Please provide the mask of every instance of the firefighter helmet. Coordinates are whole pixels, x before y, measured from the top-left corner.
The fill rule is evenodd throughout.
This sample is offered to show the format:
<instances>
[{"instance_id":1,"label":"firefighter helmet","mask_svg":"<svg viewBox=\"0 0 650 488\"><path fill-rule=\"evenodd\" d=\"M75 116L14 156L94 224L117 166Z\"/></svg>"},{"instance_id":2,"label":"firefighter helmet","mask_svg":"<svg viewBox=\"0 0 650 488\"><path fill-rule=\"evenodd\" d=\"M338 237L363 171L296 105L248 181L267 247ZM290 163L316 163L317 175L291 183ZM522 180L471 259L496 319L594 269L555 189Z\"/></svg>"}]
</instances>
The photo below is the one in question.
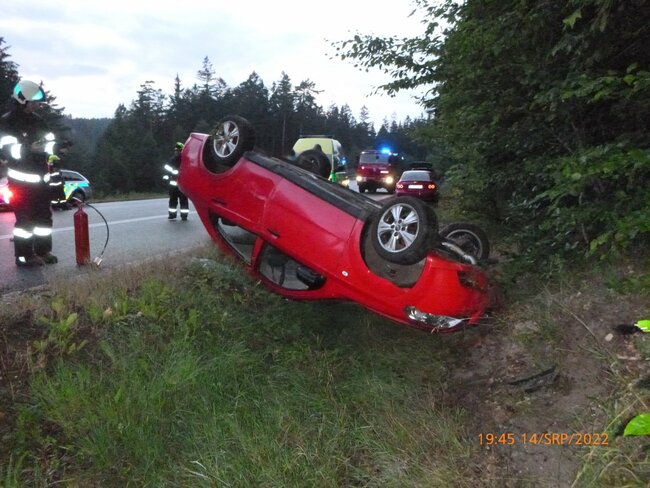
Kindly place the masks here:
<instances>
[{"instance_id":1,"label":"firefighter helmet","mask_svg":"<svg viewBox=\"0 0 650 488\"><path fill-rule=\"evenodd\" d=\"M13 91L13 98L19 103L24 105L29 101L33 101L40 102L44 101L45 97L44 91L42 89L39 85L31 81L23 80L16 84Z\"/></svg>"},{"instance_id":2,"label":"firefighter helmet","mask_svg":"<svg viewBox=\"0 0 650 488\"><path fill-rule=\"evenodd\" d=\"M184 144L180 142L177 142L175 145L175 149L178 150L182 150L184 148Z\"/></svg>"},{"instance_id":3,"label":"firefighter helmet","mask_svg":"<svg viewBox=\"0 0 650 488\"><path fill-rule=\"evenodd\" d=\"M60 161L60 158L56 155L53 154L48 157L48 164L52 164L58 161Z\"/></svg>"}]
</instances>

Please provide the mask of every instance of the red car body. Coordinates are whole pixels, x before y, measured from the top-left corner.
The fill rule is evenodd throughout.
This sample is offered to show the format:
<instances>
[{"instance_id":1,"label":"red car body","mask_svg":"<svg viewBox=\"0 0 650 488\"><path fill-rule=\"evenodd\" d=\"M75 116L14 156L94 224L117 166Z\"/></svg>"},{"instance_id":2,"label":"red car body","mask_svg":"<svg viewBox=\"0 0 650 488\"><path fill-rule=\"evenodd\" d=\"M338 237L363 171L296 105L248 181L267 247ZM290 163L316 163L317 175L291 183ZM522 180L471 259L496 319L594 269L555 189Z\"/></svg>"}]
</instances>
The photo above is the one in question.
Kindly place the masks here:
<instances>
[{"instance_id":1,"label":"red car body","mask_svg":"<svg viewBox=\"0 0 650 488\"><path fill-rule=\"evenodd\" d=\"M438 202L438 185L432 172L427 170L409 170L404 172L396 185L395 194L399 196L413 196L426 201Z\"/></svg>"},{"instance_id":2,"label":"red car body","mask_svg":"<svg viewBox=\"0 0 650 488\"><path fill-rule=\"evenodd\" d=\"M282 160L266 156L254 151L247 151L231 166L222 167L214 162L210 154L212 136L192 132L184 146L178 186L192 201L205 227L216 244L225 252L242 260L250 273L275 292L288 298L309 300L332 299L351 300L372 311L405 325L431 331L455 330L462 324L476 324L485 313L490 301L488 278L481 268L455 261L431 250L418 265L400 266L384 262L372 252L372 246L364 244L369 222L380 207L378 203L358 193L333 183ZM288 273L311 277L304 287L289 285ZM237 244L230 232L223 229L236 229L249 237L247 244ZM274 268L279 256L283 262L282 279L276 278Z\"/></svg>"}]
</instances>

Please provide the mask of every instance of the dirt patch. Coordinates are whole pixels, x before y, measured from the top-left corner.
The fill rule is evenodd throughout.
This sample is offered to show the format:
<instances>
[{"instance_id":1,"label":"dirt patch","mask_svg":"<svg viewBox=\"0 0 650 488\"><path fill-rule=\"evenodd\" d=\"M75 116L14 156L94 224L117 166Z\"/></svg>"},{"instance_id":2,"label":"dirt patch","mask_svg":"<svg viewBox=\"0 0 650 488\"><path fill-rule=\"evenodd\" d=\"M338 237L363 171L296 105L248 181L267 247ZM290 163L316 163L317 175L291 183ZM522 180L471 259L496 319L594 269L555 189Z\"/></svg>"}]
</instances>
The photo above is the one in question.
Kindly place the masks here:
<instances>
[{"instance_id":1,"label":"dirt patch","mask_svg":"<svg viewBox=\"0 0 650 488\"><path fill-rule=\"evenodd\" d=\"M592 281L571 293L562 290L546 291L517 302L516 309L502 309L493 324L485 324L455 339L457 363L453 366L452 380L453 390L446 393L446 403L462 406L469 415L469 429L479 450L476 469L483 486L515 487L526 486L571 486L577 476L590 443L607 441L610 446L615 440L605 432L611 419L603 408L614 392L626 387L630 381L648 376L647 362L635 347L646 338L641 335L623 337L615 332L614 325L637 320L649 313L647 295L618 295L601 283Z\"/></svg>"},{"instance_id":2,"label":"dirt patch","mask_svg":"<svg viewBox=\"0 0 650 488\"><path fill-rule=\"evenodd\" d=\"M7 439L14 424L15 414L15 404L27 398L27 384L30 373L30 347L34 340L42 339L44 332L42 327L35 326L30 316L18 317L9 323L0 324L0 440ZM4 440L0 445L0 455L3 446L8 447Z\"/></svg>"}]
</instances>

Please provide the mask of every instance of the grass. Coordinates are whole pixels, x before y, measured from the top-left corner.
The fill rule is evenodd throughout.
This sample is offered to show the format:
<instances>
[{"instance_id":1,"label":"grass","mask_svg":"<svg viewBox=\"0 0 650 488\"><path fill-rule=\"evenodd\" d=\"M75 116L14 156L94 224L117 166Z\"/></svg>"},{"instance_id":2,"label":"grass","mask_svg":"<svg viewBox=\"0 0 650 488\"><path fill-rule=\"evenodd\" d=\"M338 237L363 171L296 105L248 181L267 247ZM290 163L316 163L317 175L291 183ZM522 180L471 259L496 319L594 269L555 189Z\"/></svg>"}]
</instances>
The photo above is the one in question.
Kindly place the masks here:
<instances>
[{"instance_id":1,"label":"grass","mask_svg":"<svg viewBox=\"0 0 650 488\"><path fill-rule=\"evenodd\" d=\"M81 294L64 286L48 298L50 309L35 320L45 331L31 346L31 378L26 400L15 406L14 429L6 435L5 468L0 472L7 485L62 482L75 485L298 486L446 486L457 483L459 472L469 472L467 443L460 410L437 405L436 392L444 379L446 351L440 338L400 328L348 304L288 302L265 291L228 262L214 256L214 261L198 260L172 267L160 264L148 274L128 277L110 292L107 283L96 283Z\"/></svg>"},{"instance_id":2,"label":"grass","mask_svg":"<svg viewBox=\"0 0 650 488\"><path fill-rule=\"evenodd\" d=\"M562 480L569 486L640 486L649 467L642 440L619 436L624 421L647 406L647 392L627 387L635 376L584 330L584 275L512 285L509 304L497 319L496 325L457 335L437 336L401 327L347 303L290 302L272 294L211 248L144 266L89 274L83 287L76 281L58 283L56 289L18 297L14 305L0 310L0 359L11 373L0 379L0 389L10 395L0 396L0 482L7 486L229 486L408 487L545 486L539 479L514 476L509 451L488 451L476 441L477 432L493 427L510 428L500 416L505 408L518 421L545 415L565 393L563 384L541 393L524 395L493 381L519 357L528 356L533 367L564 363L577 349L605 371L609 397L581 399L580 408L598 410L596 417L567 412L555 424L578 431L598 431L603 417L613 440L609 449L582 449L576 470ZM457 381L456 372L469 378L468 387ZM645 282L635 274L625 287ZM609 282L615 274L594 272ZM564 455L550 447L547 455ZM586 339L575 343L575 334Z\"/></svg>"}]
</instances>

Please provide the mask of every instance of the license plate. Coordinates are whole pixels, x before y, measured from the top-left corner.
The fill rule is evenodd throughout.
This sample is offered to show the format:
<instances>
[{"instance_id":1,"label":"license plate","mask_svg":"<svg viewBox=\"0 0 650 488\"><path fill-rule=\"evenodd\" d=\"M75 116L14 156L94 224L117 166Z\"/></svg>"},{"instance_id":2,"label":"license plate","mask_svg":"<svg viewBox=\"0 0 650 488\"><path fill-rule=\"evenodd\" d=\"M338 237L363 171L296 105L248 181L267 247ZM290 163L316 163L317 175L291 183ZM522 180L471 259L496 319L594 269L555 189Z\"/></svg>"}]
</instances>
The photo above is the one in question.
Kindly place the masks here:
<instances>
[{"instance_id":1,"label":"license plate","mask_svg":"<svg viewBox=\"0 0 650 488\"><path fill-rule=\"evenodd\" d=\"M411 189L423 189L423 185L419 184L414 184L416 185L409 185L408 188Z\"/></svg>"}]
</instances>

